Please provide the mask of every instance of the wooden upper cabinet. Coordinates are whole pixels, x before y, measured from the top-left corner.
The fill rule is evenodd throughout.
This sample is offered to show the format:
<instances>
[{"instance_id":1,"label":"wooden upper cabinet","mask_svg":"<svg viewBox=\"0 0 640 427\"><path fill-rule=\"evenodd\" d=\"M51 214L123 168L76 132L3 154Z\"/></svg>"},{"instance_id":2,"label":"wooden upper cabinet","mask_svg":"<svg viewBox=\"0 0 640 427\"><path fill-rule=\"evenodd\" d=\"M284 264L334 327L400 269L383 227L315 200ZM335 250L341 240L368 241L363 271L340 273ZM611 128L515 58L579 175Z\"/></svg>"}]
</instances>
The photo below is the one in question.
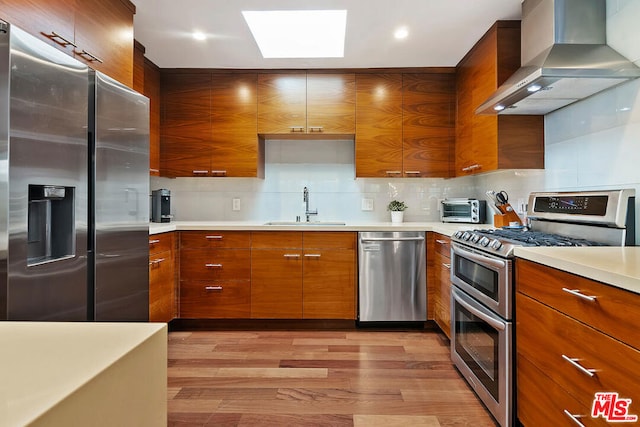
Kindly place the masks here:
<instances>
[{"instance_id":1,"label":"wooden upper cabinet","mask_svg":"<svg viewBox=\"0 0 640 427\"><path fill-rule=\"evenodd\" d=\"M452 159L455 147L455 74L416 74L404 73L403 78L403 175L407 177L450 177L452 173Z\"/></svg>"},{"instance_id":2,"label":"wooden upper cabinet","mask_svg":"<svg viewBox=\"0 0 640 427\"><path fill-rule=\"evenodd\" d=\"M150 106L150 175L158 176L160 173L160 84L160 69L152 62L144 57L144 87L143 94L149 98Z\"/></svg>"},{"instance_id":3,"label":"wooden upper cabinet","mask_svg":"<svg viewBox=\"0 0 640 427\"><path fill-rule=\"evenodd\" d=\"M161 97L162 101L161 118L161 150L160 154L162 175L170 177L185 176L209 176L212 144L211 139L212 132L211 123L211 73L161 73Z\"/></svg>"},{"instance_id":4,"label":"wooden upper cabinet","mask_svg":"<svg viewBox=\"0 0 640 427\"><path fill-rule=\"evenodd\" d=\"M289 73L275 74L265 73L258 75L258 134L311 134L348 135L355 133L355 74L333 74Z\"/></svg>"},{"instance_id":5,"label":"wooden upper cabinet","mask_svg":"<svg viewBox=\"0 0 640 427\"><path fill-rule=\"evenodd\" d=\"M514 72L520 67L520 21L498 21L487 32L457 66L457 103L455 165L455 176L461 176L501 169L524 169L544 167L544 116L521 115L476 115L475 110Z\"/></svg>"},{"instance_id":6,"label":"wooden upper cabinet","mask_svg":"<svg viewBox=\"0 0 640 427\"><path fill-rule=\"evenodd\" d=\"M259 134L279 134L306 133L306 74L258 74L258 122L257 129Z\"/></svg>"},{"instance_id":7,"label":"wooden upper cabinet","mask_svg":"<svg viewBox=\"0 0 640 427\"><path fill-rule=\"evenodd\" d=\"M133 85L133 58L134 54L133 19L135 8L129 1L117 0L83 0L76 2L75 19L75 43L77 47L74 51L76 58L80 58L93 68L104 73L130 87Z\"/></svg>"},{"instance_id":8,"label":"wooden upper cabinet","mask_svg":"<svg viewBox=\"0 0 640 427\"><path fill-rule=\"evenodd\" d=\"M211 115L213 135L212 136L211 176L263 177L262 156L257 133L257 73L248 74L214 74L212 80L212 106Z\"/></svg>"},{"instance_id":9,"label":"wooden upper cabinet","mask_svg":"<svg viewBox=\"0 0 640 427\"><path fill-rule=\"evenodd\" d=\"M24 30L69 54L73 56L73 46L67 42L74 43L74 10L77 0L0 0L0 18Z\"/></svg>"},{"instance_id":10,"label":"wooden upper cabinet","mask_svg":"<svg viewBox=\"0 0 640 427\"><path fill-rule=\"evenodd\" d=\"M357 74L356 79L356 128L355 151L356 177L371 177L402 176L402 73L389 73L387 74Z\"/></svg>"},{"instance_id":11,"label":"wooden upper cabinet","mask_svg":"<svg viewBox=\"0 0 640 427\"><path fill-rule=\"evenodd\" d=\"M84 62L92 68L102 72L130 87L133 85L133 58L134 54L133 21L135 6L128 0L0 0L0 17Z\"/></svg>"},{"instance_id":12,"label":"wooden upper cabinet","mask_svg":"<svg viewBox=\"0 0 640 427\"><path fill-rule=\"evenodd\" d=\"M307 74L307 116L306 121L307 133L338 134L355 134L355 74Z\"/></svg>"}]
</instances>

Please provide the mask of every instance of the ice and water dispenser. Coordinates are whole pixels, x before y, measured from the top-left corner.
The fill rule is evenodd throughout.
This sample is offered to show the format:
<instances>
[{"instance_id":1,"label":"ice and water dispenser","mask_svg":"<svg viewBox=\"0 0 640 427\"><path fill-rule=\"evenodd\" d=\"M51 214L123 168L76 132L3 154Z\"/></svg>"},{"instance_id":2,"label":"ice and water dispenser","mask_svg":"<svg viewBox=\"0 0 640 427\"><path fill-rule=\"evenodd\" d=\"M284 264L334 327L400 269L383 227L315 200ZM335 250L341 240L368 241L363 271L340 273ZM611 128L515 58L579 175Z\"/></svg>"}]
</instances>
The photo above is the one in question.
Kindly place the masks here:
<instances>
[{"instance_id":1,"label":"ice and water dispenser","mask_svg":"<svg viewBox=\"0 0 640 427\"><path fill-rule=\"evenodd\" d=\"M75 256L75 211L74 207L75 187L69 187L49 185L29 185L27 264L31 266Z\"/></svg>"}]
</instances>

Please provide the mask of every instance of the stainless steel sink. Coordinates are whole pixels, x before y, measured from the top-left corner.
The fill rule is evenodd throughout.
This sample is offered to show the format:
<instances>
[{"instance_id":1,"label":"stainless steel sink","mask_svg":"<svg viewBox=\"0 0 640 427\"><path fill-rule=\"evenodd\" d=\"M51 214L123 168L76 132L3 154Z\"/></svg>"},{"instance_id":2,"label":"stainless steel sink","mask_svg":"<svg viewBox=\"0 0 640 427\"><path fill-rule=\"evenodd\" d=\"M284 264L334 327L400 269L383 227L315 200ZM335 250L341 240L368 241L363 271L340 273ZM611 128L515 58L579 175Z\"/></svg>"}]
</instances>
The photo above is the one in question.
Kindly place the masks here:
<instances>
[{"instance_id":1,"label":"stainless steel sink","mask_svg":"<svg viewBox=\"0 0 640 427\"><path fill-rule=\"evenodd\" d=\"M286 226L345 226L346 224L345 222L329 221L315 221L307 222L285 221L271 221L266 223L263 225Z\"/></svg>"}]
</instances>

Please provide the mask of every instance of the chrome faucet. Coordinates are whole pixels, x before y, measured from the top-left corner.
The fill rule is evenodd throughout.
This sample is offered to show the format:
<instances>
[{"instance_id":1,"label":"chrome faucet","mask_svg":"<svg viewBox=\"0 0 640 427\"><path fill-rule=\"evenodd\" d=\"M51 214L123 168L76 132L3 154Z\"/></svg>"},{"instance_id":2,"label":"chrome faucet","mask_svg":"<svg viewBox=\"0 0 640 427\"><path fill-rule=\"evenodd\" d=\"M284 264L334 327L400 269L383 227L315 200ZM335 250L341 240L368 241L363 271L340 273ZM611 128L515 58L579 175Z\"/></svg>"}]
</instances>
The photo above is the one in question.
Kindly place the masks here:
<instances>
[{"instance_id":1,"label":"chrome faucet","mask_svg":"<svg viewBox=\"0 0 640 427\"><path fill-rule=\"evenodd\" d=\"M317 215L318 213L317 209L312 211L309 210L309 192L307 187L304 187L303 192L303 202L305 202L305 208L306 222L310 222L310 215Z\"/></svg>"}]
</instances>

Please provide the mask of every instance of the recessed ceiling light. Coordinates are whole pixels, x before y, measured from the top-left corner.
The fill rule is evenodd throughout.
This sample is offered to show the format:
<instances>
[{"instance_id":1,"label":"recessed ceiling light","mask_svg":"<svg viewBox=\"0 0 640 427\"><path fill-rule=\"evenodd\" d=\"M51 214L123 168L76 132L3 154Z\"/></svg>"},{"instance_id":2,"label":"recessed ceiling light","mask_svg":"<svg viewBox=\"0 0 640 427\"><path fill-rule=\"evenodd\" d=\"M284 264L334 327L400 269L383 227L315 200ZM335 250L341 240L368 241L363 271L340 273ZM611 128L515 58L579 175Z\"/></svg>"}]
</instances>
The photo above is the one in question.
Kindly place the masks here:
<instances>
[{"instance_id":1,"label":"recessed ceiling light","mask_svg":"<svg viewBox=\"0 0 640 427\"><path fill-rule=\"evenodd\" d=\"M194 31L192 34L192 36L195 40L202 41L206 40L206 38L207 38L205 33L198 31Z\"/></svg>"},{"instance_id":2,"label":"recessed ceiling light","mask_svg":"<svg viewBox=\"0 0 640 427\"><path fill-rule=\"evenodd\" d=\"M394 33L394 37L399 40L407 38L409 33L408 29L405 27L401 27L397 29L396 29Z\"/></svg>"},{"instance_id":3,"label":"recessed ceiling light","mask_svg":"<svg viewBox=\"0 0 640 427\"><path fill-rule=\"evenodd\" d=\"M279 11L243 11L242 13L264 58L317 58L344 57L344 50L347 10L281 10Z\"/></svg>"}]
</instances>

